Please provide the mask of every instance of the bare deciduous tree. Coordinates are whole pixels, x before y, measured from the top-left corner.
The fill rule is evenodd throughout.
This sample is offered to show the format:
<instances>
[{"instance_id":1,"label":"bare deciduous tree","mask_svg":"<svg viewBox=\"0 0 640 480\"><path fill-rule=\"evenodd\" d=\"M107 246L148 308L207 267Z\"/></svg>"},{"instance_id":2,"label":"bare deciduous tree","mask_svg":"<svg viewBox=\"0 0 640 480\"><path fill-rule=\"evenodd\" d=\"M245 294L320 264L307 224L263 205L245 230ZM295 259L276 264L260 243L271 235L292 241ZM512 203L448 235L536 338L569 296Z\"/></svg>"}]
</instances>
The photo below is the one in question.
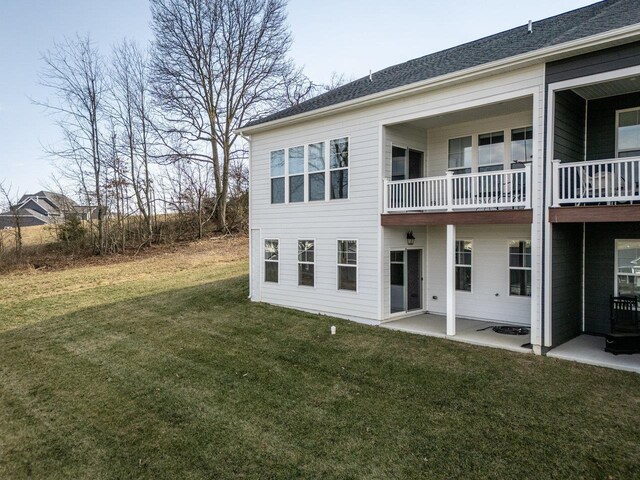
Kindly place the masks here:
<instances>
[{"instance_id":1,"label":"bare deciduous tree","mask_svg":"<svg viewBox=\"0 0 640 480\"><path fill-rule=\"evenodd\" d=\"M113 115L123 132L124 148L125 154L128 159L131 184L138 209L144 223L146 239L151 243L153 234L152 187L152 182L150 168L150 137L152 132L151 123L152 108L148 80L148 65L147 58L134 43L124 41L114 48L112 73Z\"/></svg>"},{"instance_id":2,"label":"bare deciduous tree","mask_svg":"<svg viewBox=\"0 0 640 480\"><path fill-rule=\"evenodd\" d=\"M287 55L291 42L286 23L286 0L151 0L152 24L155 37L152 59L155 92L165 112L167 123L166 131L176 143L190 147L185 152L173 147L170 153L175 157L186 157L208 163L213 170L218 226L225 230L230 167L238 137L236 131L242 124L264 113L269 106L281 98L285 80L293 69Z\"/></svg>"},{"instance_id":3,"label":"bare deciduous tree","mask_svg":"<svg viewBox=\"0 0 640 480\"><path fill-rule=\"evenodd\" d=\"M84 37L77 36L54 45L53 49L45 53L43 57L45 68L42 74L41 83L52 91L55 97L54 101L35 102L44 106L58 116L57 124L63 132L64 146L49 149L49 153L67 162L66 168L82 187L87 201L98 207L96 252L103 253L105 249L104 218L103 172L101 123L103 119L104 102L107 91L104 75L105 71L101 55L88 36Z\"/></svg>"},{"instance_id":4,"label":"bare deciduous tree","mask_svg":"<svg viewBox=\"0 0 640 480\"><path fill-rule=\"evenodd\" d=\"M2 182L0 182L0 194L6 205L8 211L12 217L12 224L14 232L15 250L16 257L19 261L22 255L22 229L21 220L18 207L19 195L14 195L12 189L11 185L7 186Z\"/></svg>"}]
</instances>

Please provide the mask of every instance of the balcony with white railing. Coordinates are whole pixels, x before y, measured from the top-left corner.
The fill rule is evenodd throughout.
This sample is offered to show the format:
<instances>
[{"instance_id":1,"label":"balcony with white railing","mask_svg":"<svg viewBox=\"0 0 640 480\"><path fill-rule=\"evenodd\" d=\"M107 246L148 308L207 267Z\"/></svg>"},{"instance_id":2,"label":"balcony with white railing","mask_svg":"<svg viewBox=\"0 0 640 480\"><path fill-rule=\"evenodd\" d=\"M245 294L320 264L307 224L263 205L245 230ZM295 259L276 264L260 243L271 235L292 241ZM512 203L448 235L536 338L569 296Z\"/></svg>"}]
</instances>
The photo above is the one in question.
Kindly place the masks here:
<instances>
[{"instance_id":1,"label":"balcony with white railing","mask_svg":"<svg viewBox=\"0 0 640 480\"><path fill-rule=\"evenodd\" d=\"M526 164L520 169L455 175L450 171L444 176L420 178L396 181L384 180L384 213L411 212L425 212L500 209L531 208L531 164Z\"/></svg>"},{"instance_id":2,"label":"balcony with white railing","mask_svg":"<svg viewBox=\"0 0 640 480\"><path fill-rule=\"evenodd\" d=\"M553 195L552 207L594 205L611 205L619 203L627 203L640 200L639 181L640 156L625 158L564 163L559 160L552 161Z\"/></svg>"}]
</instances>

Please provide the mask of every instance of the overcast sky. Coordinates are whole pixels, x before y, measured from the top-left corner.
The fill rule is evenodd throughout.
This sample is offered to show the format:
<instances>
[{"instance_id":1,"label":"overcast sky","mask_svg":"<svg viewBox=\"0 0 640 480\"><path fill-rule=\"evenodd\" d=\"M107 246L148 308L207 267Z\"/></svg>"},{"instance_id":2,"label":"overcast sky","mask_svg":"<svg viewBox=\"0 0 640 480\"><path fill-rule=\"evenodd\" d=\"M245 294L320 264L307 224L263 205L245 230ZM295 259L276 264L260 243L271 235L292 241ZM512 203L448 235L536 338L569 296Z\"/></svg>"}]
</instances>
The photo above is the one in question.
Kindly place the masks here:
<instances>
[{"instance_id":1,"label":"overcast sky","mask_svg":"<svg viewBox=\"0 0 640 480\"><path fill-rule=\"evenodd\" d=\"M524 24L530 19L538 20L593 3L593 1L565 0L538 0L534 2L518 2L499 0L466 0L442 2L422 0L289 0L289 23L294 40L291 55L313 80L320 82L329 80L332 72L343 73L348 77L357 78L385 67ZM150 40L148 0L0 0L0 181L5 179L21 192L29 192L46 186L54 170L53 161L44 154L43 146L55 144L60 137L51 117L29 99L45 100L50 93L38 84L38 76L42 69L41 55L56 41L76 33L89 34L106 54L115 42L125 37L144 43Z\"/></svg>"}]
</instances>

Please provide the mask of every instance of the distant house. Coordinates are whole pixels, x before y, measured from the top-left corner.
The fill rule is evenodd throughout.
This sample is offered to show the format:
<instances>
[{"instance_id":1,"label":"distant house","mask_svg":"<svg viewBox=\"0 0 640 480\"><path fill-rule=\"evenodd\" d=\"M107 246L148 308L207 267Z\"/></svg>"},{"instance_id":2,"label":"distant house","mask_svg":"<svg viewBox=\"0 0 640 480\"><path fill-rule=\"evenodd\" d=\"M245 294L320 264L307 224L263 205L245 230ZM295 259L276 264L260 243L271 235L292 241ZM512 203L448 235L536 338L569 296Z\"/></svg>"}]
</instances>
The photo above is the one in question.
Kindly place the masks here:
<instances>
[{"instance_id":1,"label":"distant house","mask_svg":"<svg viewBox=\"0 0 640 480\"><path fill-rule=\"evenodd\" d=\"M41 191L34 194L29 194L23 195L19 201L11 210L0 213L0 228L10 228L15 227L16 219L18 219L20 226L33 226L59 223L72 216L79 216L81 220L97 219L98 215L98 208L94 206L86 206L80 205L71 199L63 195L51 192Z\"/></svg>"}]
</instances>

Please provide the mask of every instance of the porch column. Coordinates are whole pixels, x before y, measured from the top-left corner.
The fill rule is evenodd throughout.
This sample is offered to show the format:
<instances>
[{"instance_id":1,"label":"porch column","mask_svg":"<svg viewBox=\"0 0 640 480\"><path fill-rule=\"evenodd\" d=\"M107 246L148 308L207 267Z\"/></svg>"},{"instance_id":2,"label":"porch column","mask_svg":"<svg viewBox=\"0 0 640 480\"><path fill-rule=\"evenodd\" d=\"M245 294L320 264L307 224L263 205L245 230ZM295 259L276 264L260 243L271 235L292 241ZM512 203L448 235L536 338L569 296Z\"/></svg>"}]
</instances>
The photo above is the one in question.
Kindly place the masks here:
<instances>
[{"instance_id":1,"label":"porch column","mask_svg":"<svg viewBox=\"0 0 640 480\"><path fill-rule=\"evenodd\" d=\"M456 225L447 225L446 246L446 333L448 336L452 336L456 334L455 292L455 253L456 231Z\"/></svg>"}]
</instances>

